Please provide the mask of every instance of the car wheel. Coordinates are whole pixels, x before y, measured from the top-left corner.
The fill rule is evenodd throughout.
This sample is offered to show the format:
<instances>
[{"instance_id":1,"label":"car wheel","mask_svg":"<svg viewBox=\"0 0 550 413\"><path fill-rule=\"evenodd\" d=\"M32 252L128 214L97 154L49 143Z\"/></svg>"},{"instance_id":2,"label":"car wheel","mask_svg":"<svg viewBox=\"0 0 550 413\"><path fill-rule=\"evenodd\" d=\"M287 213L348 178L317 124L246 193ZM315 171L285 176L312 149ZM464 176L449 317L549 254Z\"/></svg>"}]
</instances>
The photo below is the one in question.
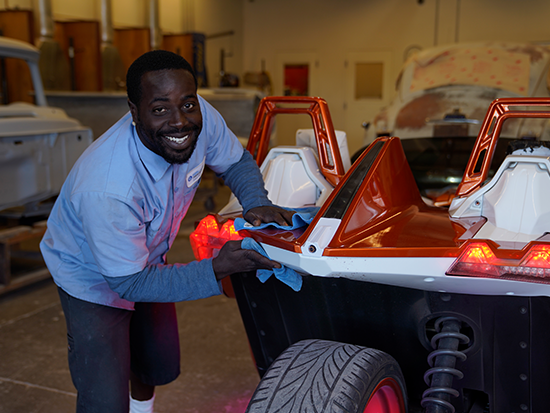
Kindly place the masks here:
<instances>
[{"instance_id":1,"label":"car wheel","mask_svg":"<svg viewBox=\"0 0 550 413\"><path fill-rule=\"evenodd\" d=\"M260 382L249 403L246 413L293 413L304 412L379 413L405 413L407 409L405 400L406 394L403 375L397 362L388 354L378 350L354 345L322 340L304 340L291 346L273 362Z\"/></svg>"}]
</instances>

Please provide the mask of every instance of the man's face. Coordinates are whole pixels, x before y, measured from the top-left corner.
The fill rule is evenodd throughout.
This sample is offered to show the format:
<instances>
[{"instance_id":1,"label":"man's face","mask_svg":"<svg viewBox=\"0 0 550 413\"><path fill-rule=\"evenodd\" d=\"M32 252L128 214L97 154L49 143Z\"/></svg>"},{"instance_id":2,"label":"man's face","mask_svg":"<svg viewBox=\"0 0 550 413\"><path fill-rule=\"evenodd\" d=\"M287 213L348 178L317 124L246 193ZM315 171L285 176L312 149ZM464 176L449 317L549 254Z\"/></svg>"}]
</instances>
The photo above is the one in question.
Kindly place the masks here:
<instances>
[{"instance_id":1,"label":"man's face","mask_svg":"<svg viewBox=\"0 0 550 413\"><path fill-rule=\"evenodd\" d=\"M202 118L193 77L188 71L181 69L149 71L141 77L142 95L138 107L129 101L129 105L138 135L145 146L152 151L161 156L168 162L181 164L187 162L195 149L198 137L202 129Z\"/></svg>"}]
</instances>

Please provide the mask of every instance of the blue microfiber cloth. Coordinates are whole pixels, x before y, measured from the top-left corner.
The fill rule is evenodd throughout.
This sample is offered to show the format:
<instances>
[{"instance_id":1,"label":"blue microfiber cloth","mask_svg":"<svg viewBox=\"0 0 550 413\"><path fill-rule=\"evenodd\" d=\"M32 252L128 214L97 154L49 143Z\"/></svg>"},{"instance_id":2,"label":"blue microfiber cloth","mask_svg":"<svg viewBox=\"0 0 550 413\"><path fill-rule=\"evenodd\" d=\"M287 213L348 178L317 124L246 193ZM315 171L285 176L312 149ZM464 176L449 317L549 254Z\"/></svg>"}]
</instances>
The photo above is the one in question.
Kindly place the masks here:
<instances>
[{"instance_id":1,"label":"blue microfiber cloth","mask_svg":"<svg viewBox=\"0 0 550 413\"><path fill-rule=\"evenodd\" d=\"M257 278L263 283L274 273L275 277L292 288L295 291L300 291L302 284L302 278L297 272L290 268L288 268L281 264L281 268L274 268L271 270L267 270L261 269L257 270ZM250 237L245 237L241 243L241 248L254 250L266 257L269 258L269 257L264 249L260 244Z\"/></svg>"},{"instance_id":2,"label":"blue microfiber cloth","mask_svg":"<svg viewBox=\"0 0 550 413\"><path fill-rule=\"evenodd\" d=\"M292 230L298 228L309 225L312 221L319 209L319 207L308 207L304 208L298 208L294 209L286 208L285 209L297 212L292 216L292 226L283 226L273 222L267 223L263 223L258 226L254 226L242 218L236 218L234 222L234 226L237 231L244 229L249 230L256 230L264 228L271 227L288 230Z\"/></svg>"}]
</instances>

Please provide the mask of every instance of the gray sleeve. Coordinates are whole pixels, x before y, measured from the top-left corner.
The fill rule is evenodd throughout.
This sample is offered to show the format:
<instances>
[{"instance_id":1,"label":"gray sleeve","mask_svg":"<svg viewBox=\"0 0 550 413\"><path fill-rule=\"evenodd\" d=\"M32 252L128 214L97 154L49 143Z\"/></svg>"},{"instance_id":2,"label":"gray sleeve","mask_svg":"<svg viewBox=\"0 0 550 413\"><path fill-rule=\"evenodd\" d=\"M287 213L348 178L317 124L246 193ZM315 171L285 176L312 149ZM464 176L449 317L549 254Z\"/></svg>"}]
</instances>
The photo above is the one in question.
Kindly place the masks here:
<instances>
[{"instance_id":1,"label":"gray sleeve","mask_svg":"<svg viewBox=\"0 0 550 413\"><path fill-rule=\"evenodd\" d=\"M199 299L221 294L221 283L217 281L212 266L212 259L207 259L200 261L196 261L186 264L158 265L149 266L137 273L126 276L104 276L111 289L124 299L135 302L175 302Z\"/></svg>"},{"instance_id":2,"label":"gray sleeve","mask_svg":"<svg viewBox=\"0 0 550 413\"><path fill-rule=\"evenodd\" d=\"M263 178L259 169L251 154L245 149L240 160L229 168L225 172L220 175L226 184L237 198L243 207L243 215L251 209L260 206L273 206L272 202L268 199L266 190L264 184Z\"/></svg>"}]
</instances>

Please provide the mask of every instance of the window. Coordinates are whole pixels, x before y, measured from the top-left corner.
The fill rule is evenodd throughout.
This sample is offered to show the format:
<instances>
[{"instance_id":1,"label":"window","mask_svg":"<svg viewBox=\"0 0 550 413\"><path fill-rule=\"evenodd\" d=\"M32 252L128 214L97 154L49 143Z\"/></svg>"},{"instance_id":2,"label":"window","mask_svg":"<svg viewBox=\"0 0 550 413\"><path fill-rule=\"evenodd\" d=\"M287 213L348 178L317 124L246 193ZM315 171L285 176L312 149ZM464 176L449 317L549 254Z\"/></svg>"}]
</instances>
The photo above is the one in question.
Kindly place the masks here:
<instances>
[{"instance_id":1,"label":"window","mask_svg":"<svg viewBox=\"0 0 550 413\"><path fill-rule=\"evenodd\" d=\"M372 63L363 63L357 62L355 65L355 99L373 99L371 98L381 99L383 95L383 80L384 64L380 62Z\"/></svg>"}]
</instances>

